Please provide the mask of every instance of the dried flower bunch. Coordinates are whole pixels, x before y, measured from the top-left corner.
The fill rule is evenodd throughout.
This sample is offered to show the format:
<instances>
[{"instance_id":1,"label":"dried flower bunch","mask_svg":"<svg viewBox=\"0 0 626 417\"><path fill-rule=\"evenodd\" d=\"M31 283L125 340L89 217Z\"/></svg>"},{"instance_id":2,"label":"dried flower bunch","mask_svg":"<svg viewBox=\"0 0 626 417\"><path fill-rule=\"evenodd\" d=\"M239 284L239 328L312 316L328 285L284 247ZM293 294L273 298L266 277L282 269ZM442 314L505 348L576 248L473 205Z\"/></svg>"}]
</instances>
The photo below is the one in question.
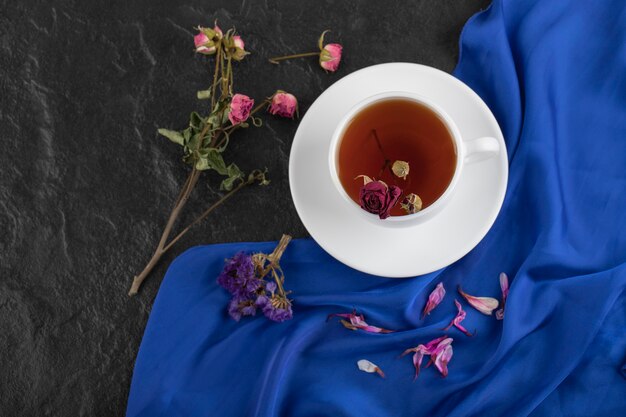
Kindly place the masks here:
<instances>
[{"instance_id":1,"label":"dried flower bunch","mask_svg":"<svg viewBox=\"0 0 626 417\"><path fill-rule=\"evenodd\" d=\"M292 119L297 113L298 104L295 96L279 89L269 97L265 98L255 105L255 100L246 95L234 91L234 65L245 59L250 52L246 50L244 40L232 28L224 33L216 23L213 28L199 27L193 40L196 54L214 58L214 63L208 63L213 70L213 76L208 88L195 93L198 99L208 103L206 112L192 112L189 118L188 126L182 130L158 129L160 134L182 148L182 161L191 167L189 174L180 191L158 244L151 259L140 274L135 276L128 295L135 295L143 282L163 255L192 227L201 221L226 200L243 188L252 184L267 185L266 172L259 170L254 170L247 175L234 163L228 163L224 160L223 155L235 131L252 125L258 127L262 125L261 119L255 115L265 108L270 114ZM216 171L222 178L220 189L226 193L174 237L170 238L175 223L196 185L203 171Z\"/></svg>"},{"instance_id":2,"label":"dried flower bunch","mask_svg":"<svg viewBox=\"0 0 626 417\"><path fill-rule=\"evenodd\" d=\"M357 176L354 180L363 179L363 184L360 189L359 196L359 200L361 208L366 211L373 214L378 215L380 219L385 219L389 217L393 208L399 203L406 214L412 214L416 213L422 209L422 201L418 195L414 193L410 193L403 196L404 191L398 186L394 184L390 185L381 180L363 174ZM398 179L405 181L410 172L410 167L407 161L397 160L392 163L386 156L378 135L374 128L372 134L377 144L383 160L382 166L378 175L379 177L387 168Z\"/></svg>"},{"instance_id":3,"label":"dried flower bunch","mask_svg":"<svg viewBox=\"0 0 626 417\"><path fill-rule=\"evenodd\" d=\"M282 322L293 318L292 301L287 297L290 292L284 290L284 275L279 264L280 259L291 239L289 235L283 235L273 252L268 255L263 253L251 254L239 253L225 261L224 267L216 282L231 294L232 298L228 306L228 313L235 321L239 321L243 316L254 316L259 308L268 319L277 322Z\"/></svg>"}]
</instances>

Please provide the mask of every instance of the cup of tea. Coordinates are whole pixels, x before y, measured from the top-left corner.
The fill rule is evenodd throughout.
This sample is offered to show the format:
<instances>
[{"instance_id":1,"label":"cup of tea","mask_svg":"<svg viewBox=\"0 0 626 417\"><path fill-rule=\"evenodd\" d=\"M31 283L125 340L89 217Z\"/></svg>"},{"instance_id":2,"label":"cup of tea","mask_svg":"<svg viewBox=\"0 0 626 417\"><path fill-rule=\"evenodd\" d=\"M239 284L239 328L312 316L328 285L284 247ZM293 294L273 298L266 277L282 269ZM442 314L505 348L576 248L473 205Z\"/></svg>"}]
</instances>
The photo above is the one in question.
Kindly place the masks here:
<instances>
[{"instance_id":1,"label":"cup of tea","mask_svg":"<svg viewBox=\"0 0 626 417\"><path fill-rule=\"evenodd\" d=\"M329 163L330 175L336 189L346 203L371 220L383 226L396 227L425 221L443 210L452 197L466 165L476 163L496 155L500 147L498 140L492 137L462 137L453 119L438 105L427 98L412 93L395 91L382 93L366 98L354 106L342 119L335 130L329 147ZM417 194L421 200L422 206L420 211L408 215L398 204L392 208L390 217L383 219L360 208L359 193L364 181L362 176L398 186L404 195ZM406 176L400 177L392 168L395 161L403 161L409 169Z\"/></svg>"}]
</instances>

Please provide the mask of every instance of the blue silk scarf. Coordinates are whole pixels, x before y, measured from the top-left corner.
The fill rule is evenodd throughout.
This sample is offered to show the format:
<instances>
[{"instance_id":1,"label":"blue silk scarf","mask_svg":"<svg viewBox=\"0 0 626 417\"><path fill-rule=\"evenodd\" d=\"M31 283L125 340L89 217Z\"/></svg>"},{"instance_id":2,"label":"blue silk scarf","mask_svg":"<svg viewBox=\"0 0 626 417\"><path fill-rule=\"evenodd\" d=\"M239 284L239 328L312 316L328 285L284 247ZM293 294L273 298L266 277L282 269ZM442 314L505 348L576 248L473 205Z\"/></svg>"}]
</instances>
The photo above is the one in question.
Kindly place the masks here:
<instances>
[{"instance_id":1,"label":"blue silk scarf","mask_svg":"<svg viewBox=\"0 0 626 417\"><path fill-rule=\"evenodd\" d=\"M292 241L281 261L294 302L294 320L276 324L258 316L236 323L227 316L228 293L214 283L225 259L242 250L271 252L275 243L226 244L191 248L172 263L155 302L135 365L127 416L351 416L626 416L626 380L622 374L626 360L626 72L626 5L623 0L583 1L494 0L492 7L469 20L461 37L461 56L455 75L473 88L485 101L497 117L506 138L510 163L510 178L505 203L495 225L479 246L457 263L438 272L414 279L392 280L363 275L333 260L311 240ZM454 354L445 380L432 368L423 370L414 383L411 357L397 357L403 350L438 337L456 312L453 301L458 283L470 294L500 297L498 275L502 270L510 275L511 287L503 322L483 315L464 304L468 315L463 325L478 334L469 338L453 328L447 332L453 339ZM328 313L349 312L355 306L371 324L400 331L388 335L347 330L336 322L325 322ZM449 294L425 321L419 317L430 291L439 282L443 282ZM365 357L385 370L387 379L357 370L356 361Z\"/></svg>"}]
</instances>

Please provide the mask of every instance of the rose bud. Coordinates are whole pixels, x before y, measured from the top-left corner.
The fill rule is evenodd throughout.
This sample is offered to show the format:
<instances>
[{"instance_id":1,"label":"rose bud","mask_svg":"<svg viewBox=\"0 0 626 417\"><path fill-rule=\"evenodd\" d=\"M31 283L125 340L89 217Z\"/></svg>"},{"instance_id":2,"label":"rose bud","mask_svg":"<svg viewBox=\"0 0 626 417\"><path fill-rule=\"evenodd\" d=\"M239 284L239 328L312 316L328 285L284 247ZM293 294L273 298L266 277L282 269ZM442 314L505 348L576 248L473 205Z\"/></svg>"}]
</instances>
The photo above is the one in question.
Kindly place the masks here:
<instances>
[{"instance_id":1,"label":"rose bud","mask_svg":"<svg viewBox=\"0 0 626 417\"><path fill-rule=\"evenodd\" d=\"M401 203L401 208L404 209L407 214L412 214L416 213L422 209L422 202L421 198L417 195L412 193L405 196Z\"/></svg>"},{"instance_id":2,"label":"rose bud","mask_svg":"<svg viewBox=\"0 0 626 417\"><path fill-rule=\"evenodd\" d=\"M211 55L216 52L216 48L214 44L205 33L201 32L194 36L194 42L196 49L194 50L198 53L206 55Z\"/></svg>"},{"instance_id":3,"label":"rose bud","mask_svg":"<svg viewBox=\"0 0 626 417\"><path fill-rule=\"evenodd\" d=\"M403 191L398 187L394 185L389 186L381 181L372 181L363 185L360 190L360 204L361 208L370 213L378 215L380 219L385 219L390 216L390 211L397 203Z\"/></svg>"},{"instance_id":4,"label":"rose bud","mask_svg":"<svg viewBox=\"0 0 626 417\"><path fill-rule=\"evenodd\" d=\"M335 43L323 45L324 36L329 31L324 31L320 37L318 41L318 45L320 50L319 59L320 66L325 70L331 72L335 72L338 68L341 60L342 50L342 45Z\"/></svg>"},{"instance_id":5,"label":"rose bud","mask_svg":"<svg viewBox=\"0 0 626 417\"><path fill-rule=\"evenodd\" d=\"M405 180L409 173L410 167L409 168L409 163L404 161L397 160L393 163L392 167L392 171L396 176Z\"/></svg>"},{"instance_id":6,"label":"rose bud","mask_svg":"<svg viewBox=\"0 0 626 417\"><path fill-rule=\"evenodd\" d=\"M298 104L297 100L295 96L282 90L278 90L272 97L268 111L270 114L288 118L293 118L296 113L298 108Z\"/></svg>"},{"instance_id":7,"label":"rose bud","mask_svg":"<svg viewBox=\"0 0 626 417\"><path fill-rule=\"evenodd\" d=\"M216 51L215 41L222 39L223 35L222 31L216 23L213 29L208 28L198 27L200 33L194 36L194 43L196 48L196 52L207 55L213 55Z\"/></svg>"},{"instance_id":8,"label":"rose bud","mask_svg":"<svg viewBox=\"0 0 626 417\"><path fill-rule=\"evenodd\" d=\"M235 50L233 54L232 55L233 59L240 61L248 54L249 54L245 49L245 44L241 37L237 35L233 37L233 42Z\"/></svg>"},{"instance_id":9,"label":"rose bud","mask_svg":"<svg viewBox=\"0 0 626 417\"><path fill-rule=\"evenodd\" d=\"M250 115L252 108L254 104L254 100L249 97L245 95L239 94L235 94L232 98L230 105L230 110L228 114L228 117L233 126L241 123L247 120Z\"/></svg>"}]
</instances>

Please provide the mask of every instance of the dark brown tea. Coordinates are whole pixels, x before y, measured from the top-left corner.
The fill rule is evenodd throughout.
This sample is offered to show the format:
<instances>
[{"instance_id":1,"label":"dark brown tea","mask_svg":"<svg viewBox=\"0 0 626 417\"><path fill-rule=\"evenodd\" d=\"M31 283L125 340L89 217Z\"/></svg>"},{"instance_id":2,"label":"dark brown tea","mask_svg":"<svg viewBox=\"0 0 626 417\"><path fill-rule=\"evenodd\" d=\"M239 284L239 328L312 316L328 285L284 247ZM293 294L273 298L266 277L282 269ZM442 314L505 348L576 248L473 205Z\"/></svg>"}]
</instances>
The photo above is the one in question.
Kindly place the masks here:
<instances>
[{"instance_id":1,"label":"dark brown tea","mask_svg":"<svg viewBox=\"0 0 626 417\"><path fill-rule=\"evenodd\" d=\"M355 202L359 203L359 192L364 180L354 178L360 175L365 175L400 187L405 195L412 193L418 194L422 201L422 209L431 205L445 192L454 175L457 157L456 148L451 134L441 118L428 107L408 99L395 98L377 102L361 110L348 124L340 141L337 159L337 168L340 181L347 193ZM391 165L395 160L408 161L410 169L406 179L395 176L391 169ZM397 203L391 212L391 216L401 216L406 214Z\"/></svg>"}]
</instances>

